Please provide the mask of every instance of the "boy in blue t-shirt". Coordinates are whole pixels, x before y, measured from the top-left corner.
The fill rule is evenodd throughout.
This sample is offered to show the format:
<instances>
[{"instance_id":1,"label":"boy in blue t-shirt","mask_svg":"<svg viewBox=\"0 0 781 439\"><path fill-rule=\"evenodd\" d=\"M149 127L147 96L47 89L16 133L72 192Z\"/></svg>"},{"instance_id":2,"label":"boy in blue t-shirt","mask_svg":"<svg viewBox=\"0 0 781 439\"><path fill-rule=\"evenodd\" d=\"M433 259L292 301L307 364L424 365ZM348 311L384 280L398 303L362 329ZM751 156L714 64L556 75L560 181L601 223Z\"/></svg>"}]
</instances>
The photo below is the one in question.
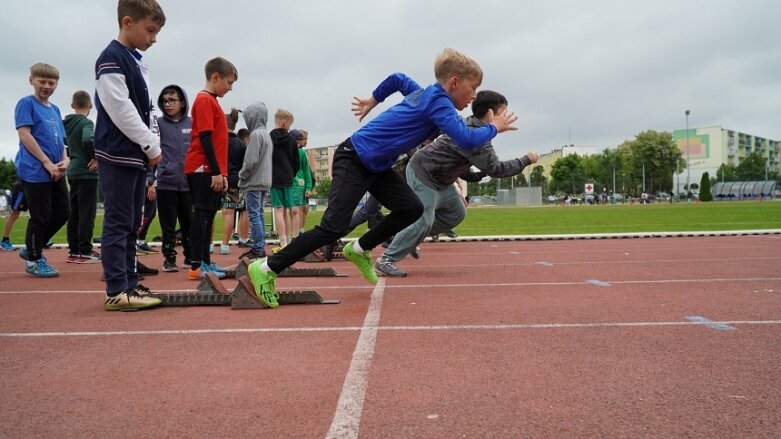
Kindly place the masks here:
<instances>
[{"instance_id":1,"label":"boy in blue t-shirt","mask_svg":"<svg viewBox=\"0 0 781 439\"><path fill-rule=\"evenodd\" d=\"M487 143L500 132L517 129L511 125L517 118L514 114L505 112L495 115L491 111L485 126L473 129L466 126L458 113L473 100L482 81L482 69L473 59L453 49L445 49L435 60L434 69L437 82L424 88L402 73L392 74L379 85L368 99L355 98L352 111L361 121L377 104L398 91L405 96L404 100L380 114L339 145L335 153L332 168L332 182L328 206L319 225L301 235L275 255L255 261L247 269L259 300L270 307L278 306L275 282L277 274L311 252L344 236L355 208L365 192L369 192L383 205L390 210L390 214L362 236L344 247L344 256L357 266L363 277L372 284L377 283L377 275L372 266L371 249L419 219L424 208L412 190L391 167L400 155L441 133L449 134L463 149L475 149Z\"/></svg>"},{"instance_id":2,"label":"boy in blue t-shirt","mask_svg":"<svg viewBox=\"0 0 781 439\"><path fill-rule=\"evenodd\" d=\"M68 193L64 178L68 165L68 160L64 145L65 131L60 110L48 100L57 88L59 77L58 69L48 64L38 63L31 67L29 82L33 87L34 93L19 100L15 110L15 124L20 139L19 150L15 160L16 171L21 181L30 212L30 217L26 231L26 247L19 255L26 260L25 272L37 277L55 277L59 275L58 271L49 265L43 253L44 246L67 221L69 214Z\"/></svg>"}]
</instances>

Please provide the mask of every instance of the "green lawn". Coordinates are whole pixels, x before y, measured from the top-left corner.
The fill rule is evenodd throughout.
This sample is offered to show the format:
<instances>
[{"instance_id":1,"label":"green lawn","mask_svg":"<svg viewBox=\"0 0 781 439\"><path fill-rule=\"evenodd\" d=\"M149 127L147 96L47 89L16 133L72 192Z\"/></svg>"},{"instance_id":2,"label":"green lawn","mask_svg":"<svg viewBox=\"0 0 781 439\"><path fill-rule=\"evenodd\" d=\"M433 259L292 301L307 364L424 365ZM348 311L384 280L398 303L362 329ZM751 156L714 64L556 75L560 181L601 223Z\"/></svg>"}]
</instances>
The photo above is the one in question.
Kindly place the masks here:
<instances>
[{"instance_id":1,"label":"green lawn","mask_svg":"<svg viewBox=\"0 0 781 439\"><path fill-rule=\"evenodd\" d=\"M642 232L697 231L775 229L781 229L781 201L765 202L728 202L633 205L517 207L470 207L466 220L455 230L462 236L565 234ZM27 217L23 215L17 222L11 235L11 241L16 244L23 243ZM319 221L324 210L321 206L317 211L311 212L307 222L307 228L311 228ZM148 234L149 239L160 235L159 223L155 219ZM215 240L221 239L222 217L218 214L215 221L216 227ZM66 243L64 227L54 238L55 243ZM96 220L96 235L100 234L102 218L99 214ZM364 232L366 226L361 226L348 236L355 237ZM266 220L270 223L270 214L266 212Z\"/></svg>"}]
</instances>

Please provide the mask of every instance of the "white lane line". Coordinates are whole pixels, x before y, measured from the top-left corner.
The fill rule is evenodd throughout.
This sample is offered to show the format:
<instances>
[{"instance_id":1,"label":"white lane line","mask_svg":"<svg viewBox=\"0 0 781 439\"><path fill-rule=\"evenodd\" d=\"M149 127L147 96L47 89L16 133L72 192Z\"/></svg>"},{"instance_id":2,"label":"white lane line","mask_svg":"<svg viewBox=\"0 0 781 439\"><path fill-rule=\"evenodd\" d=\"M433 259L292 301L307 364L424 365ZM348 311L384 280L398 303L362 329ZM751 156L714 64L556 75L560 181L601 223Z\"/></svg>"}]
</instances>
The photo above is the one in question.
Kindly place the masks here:
<instances>
[{"instance_id":1,"label":"white lane line","mask_svg":"<svg viewBox=\"0 0 781 439\"><path fill-rule=\"evenodd\" d=\"M408 326L378 326L374 327L375 337L377 331L446 331L459 330L463 331L506 330L563 329L592 328L644 327L706 326L714 324L735 325L781 325L781 320L731 320L729 321L712 321L704 322L682 321L636 322L548 323L513 324L430 325ZM344 327L300 327L278 328L233 328L211 329L166 330L106 331L73 331L51 332L10 332L0 333L0 338L95 337L101 336L156 335L189 335L214 334L294 333L347 332L362 331L367 328L363 326L348 326ZM355 361L355 352L352 360Z\"/></svg>"},{"instance_id":2,"label":"white lane line","mask_svg":"<svg viewBox=\"0 0 781 439\"><path fill-rule=\"evenodd\" d=\"M380 278L372 293L368 309L339 398L336 411L328 432L325 439L357 438L361 419L368 379L369 370L373 359L385 285L385 278Z\"/></svg>"},{"instance_id":3,"label":"white lane line","mask_svg":"<svg viewBox=\"0 0 781 439\"><path fill-rule=\"evenodd\" d=\"M570 282L513 282L505 283L435 284L396 284L387 286L388 289L403 289L418 288L422 289L463 287L468 288L482 287L531 286L559 286L588 285L583 281L572 281ZM612 284L648 284L671 283L695 283L699 282L706 283L758 281L781 281L781 277L750 277L746 278L704 278L680 279L623 280L617 281L606 279L602 281ZM71 290L52 290L48 291L0 291L0 295L51 294L105 294L104 290L75 291ZM364 285L345 286L341 285L327 286L319 285L289 287L294 290L364 290L368 287ZM182 290L178 289L166 290L158 290L153 291L163 294L168 293L194 293L196 290Z\"/></svg>"}]
</instances>

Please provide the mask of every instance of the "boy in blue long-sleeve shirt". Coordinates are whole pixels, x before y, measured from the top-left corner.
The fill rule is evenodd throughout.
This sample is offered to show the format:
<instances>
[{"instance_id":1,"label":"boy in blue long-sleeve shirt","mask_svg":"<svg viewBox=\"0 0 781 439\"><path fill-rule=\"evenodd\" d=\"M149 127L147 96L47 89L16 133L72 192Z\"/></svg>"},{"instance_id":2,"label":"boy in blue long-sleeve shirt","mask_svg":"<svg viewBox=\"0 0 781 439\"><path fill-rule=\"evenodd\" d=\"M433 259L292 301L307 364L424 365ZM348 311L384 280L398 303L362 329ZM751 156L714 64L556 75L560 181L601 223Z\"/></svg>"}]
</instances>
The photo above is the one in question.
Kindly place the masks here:
<instances>
[{"instance_id":1,"label":"boy in blue long-sleeve shirt","mask_svg":"<svg viewBox=\"0 0 781 439\"><path fill-rule=\"evenodd\" d=\"M366 190L391 212L381 222L344 248L345 257L357 266L363 277L372 284L377 283L377 276L372 266L371 250L418 219L424 210L421 202L410 188L391 167L399 156L428 139L432 139L440 133L447 134L464 149L475 149L490 141L497 133L517 129L511 125L517 118L512 113L490 114L484 127L468 128L458 113L473 100L482 81L482 69L473 59L453 49L445 49L437 58L434 64L436 83L424 88L402 73L392 74L379 85L368 99L354 98L353 113L361 120L378 104L397 91L405 96L404 100L380 114L339 145L334 156L332 171L332 182L328 206L319 225L300 236L275 255L255 261L249 266L248 273L260 301L272 308L278 306L275 281L277 274L312 251L342 237L348 228L352 213Z\"/></svg>"}]
</instances>

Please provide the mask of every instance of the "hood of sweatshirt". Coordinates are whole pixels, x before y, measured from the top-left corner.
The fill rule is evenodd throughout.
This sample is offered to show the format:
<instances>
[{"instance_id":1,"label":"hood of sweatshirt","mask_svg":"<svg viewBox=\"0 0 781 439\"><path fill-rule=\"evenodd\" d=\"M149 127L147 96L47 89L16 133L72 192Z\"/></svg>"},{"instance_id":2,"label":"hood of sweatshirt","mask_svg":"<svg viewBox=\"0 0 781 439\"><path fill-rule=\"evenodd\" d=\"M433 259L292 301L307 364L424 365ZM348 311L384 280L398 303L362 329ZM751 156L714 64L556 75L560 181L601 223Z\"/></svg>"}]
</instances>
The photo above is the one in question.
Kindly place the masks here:
<instances>
[{"instance_id":1,"label":"hood of sweatshirt","mask_svg":"<svg viewBox=\"0 0 781 439\"><path fill-rule=\"evenodd\" d=\"M256 102L245 108L243 112L243 117L248 130L251 132L257 129L267 129L268 111L264 103L260 102Z\"/></svg>"},{"instance_id":2,"label":"hood of sweatshirt","mask_svg":"<svg viewBox=\"0 0 781 439\"><path fill-rule=\"evenodd\" d=\"M63 122L64 128L65 126L66 134L72 132L78 125L86 123L87 117L83 115L79 114L69 114L64 118Z\"/></svg>"},{"instance_id":3,"label":"hood of sweatshirt","mask_svg":"<svg viewBox=\"0 0 781 439\"><path fill-rule=\"evenodd\" d=\"M164 92L170 89L174 89L182 96L184 104L182 111L182 117L188 116L189 106L189 101L187 95L183 89L179 85L172 84L163 88L161 92L158 97L157 103L157 107L159 111L165 118L170 120L170 117L165 113L163 104L163 100Z\"/></svg>"}]
</instances>

